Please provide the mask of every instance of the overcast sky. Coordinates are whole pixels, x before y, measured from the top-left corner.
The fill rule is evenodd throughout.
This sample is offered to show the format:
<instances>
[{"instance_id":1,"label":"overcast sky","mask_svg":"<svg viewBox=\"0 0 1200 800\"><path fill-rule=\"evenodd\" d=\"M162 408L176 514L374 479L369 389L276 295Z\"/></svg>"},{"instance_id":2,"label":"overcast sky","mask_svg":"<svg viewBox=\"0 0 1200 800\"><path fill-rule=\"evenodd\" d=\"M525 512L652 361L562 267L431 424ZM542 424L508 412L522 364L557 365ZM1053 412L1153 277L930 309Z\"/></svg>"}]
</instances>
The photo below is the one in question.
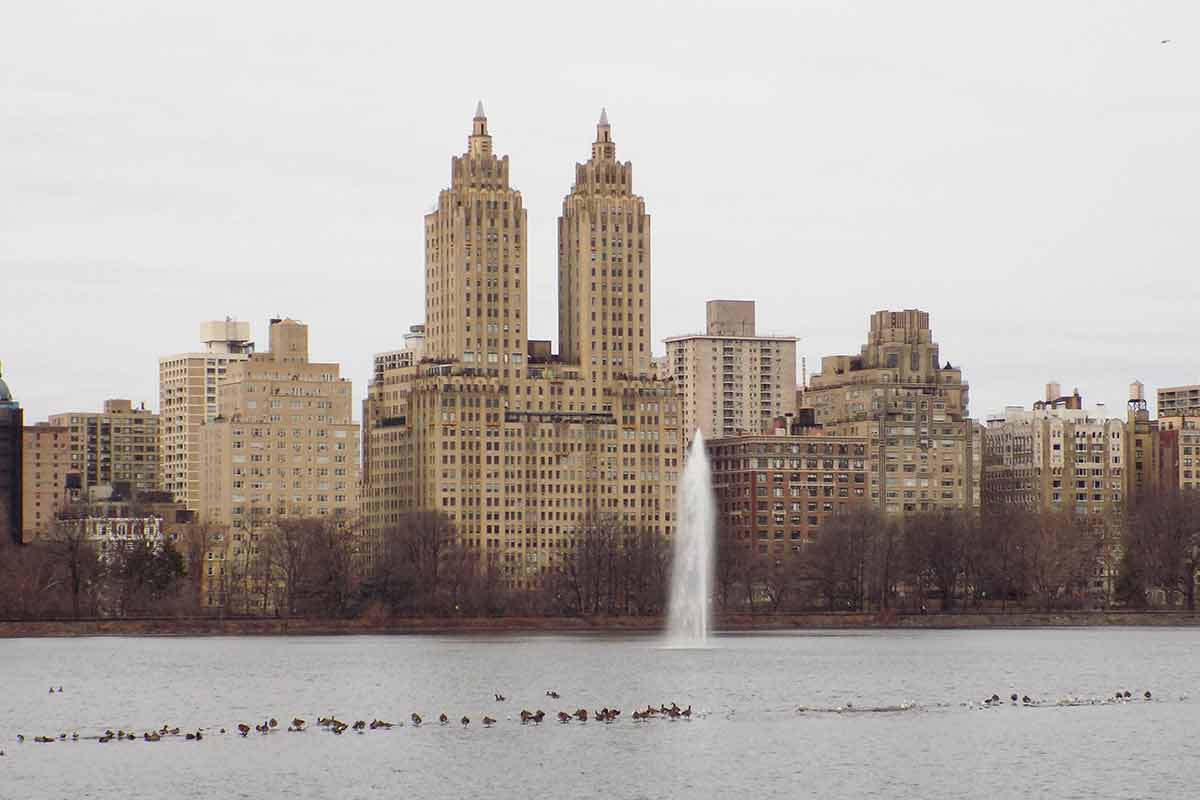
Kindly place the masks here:
<instances>
[{"instance_id":1,"label":"overcast sky","mask_svg":"<svg viewBox=\"0 0 1200 800\"><path fill-rule=\"evenodd\" d=\"M1197 303L1200 270L1200 2L937 2L631 3L287 3L39 0L10 7L0 28L0 353L5 377L32 422L58 411L99 408L106 397L126 397L157 408L157 357L198 348L198 323L228 315L248 321L265 350L267 318L281 314L309 323L312 357L340 363L362 397L374 352L399 347L404 329L423 318L422 217L448 182L450 157L463 150L476 100L484 100L496 150L511 155L511 177L530 213L530 335L556 339L556 219L578 162L587 158L600 108L607 107L620 160L629 160L653 221L653 333L660 353L663 337L702 329L707 298L746 298L758 301L759 331L796 335L812 373L823 355L858 352L874 309L927 309L943 357L964 368L976 417L1037 399L1052 379L1121 415L1131 379L1155 387L1200 381Z\"/></svg>"}]
</instances>

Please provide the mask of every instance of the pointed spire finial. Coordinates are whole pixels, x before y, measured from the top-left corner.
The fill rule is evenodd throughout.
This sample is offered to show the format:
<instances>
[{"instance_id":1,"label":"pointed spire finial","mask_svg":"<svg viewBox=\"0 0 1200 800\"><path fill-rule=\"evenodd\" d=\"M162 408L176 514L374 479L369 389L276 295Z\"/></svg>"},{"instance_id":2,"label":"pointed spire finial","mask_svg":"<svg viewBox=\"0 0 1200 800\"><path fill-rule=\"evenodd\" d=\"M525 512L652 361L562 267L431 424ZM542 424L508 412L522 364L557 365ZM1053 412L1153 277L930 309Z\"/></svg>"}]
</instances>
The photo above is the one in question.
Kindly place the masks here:
<instances>
[{"instance_id":1,"label":"pointed spire finial","mask_svg":"<svg viewBox=\"0 0 1200 800\"><path fill-rule=\"evenodd\" d=\"M607 117L606 108L602 108L602 109L598 125L606 127L610 125Z\"/></svg>"},{"instance_id":2,"label":"pointed spire finial","mask_svg":"<svg viewBox=\"0 0 1200 800\"><path fill-rule=\"evenodd\" d=\"M485 118L484 108L481 100L479 100L475 111L474 118L479 119Z\"/></svg>"}]
</instances>

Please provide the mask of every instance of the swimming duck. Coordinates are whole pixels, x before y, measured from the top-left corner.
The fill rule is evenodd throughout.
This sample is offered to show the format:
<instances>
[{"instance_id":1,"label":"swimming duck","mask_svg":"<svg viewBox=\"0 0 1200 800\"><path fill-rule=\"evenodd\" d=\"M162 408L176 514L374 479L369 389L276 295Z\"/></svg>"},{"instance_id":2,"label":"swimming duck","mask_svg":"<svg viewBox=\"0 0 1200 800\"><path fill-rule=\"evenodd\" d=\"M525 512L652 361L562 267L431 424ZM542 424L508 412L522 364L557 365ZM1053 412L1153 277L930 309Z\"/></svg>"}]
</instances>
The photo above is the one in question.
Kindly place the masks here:
<instances>
[{"instance_id":1,"label":"swimming duck","mask_svg":"<svg viewBox=\"0 0 1200 800\"><path fill-rule=\"evenodd\" d=\"M571 715L561 711L556 715L560 723L568 723L572 719Z\"/></svg>"},{"instance_id":2,"label":"swimming duck","mask_svg":"<svg viewBox=\"0 0 1200 800\"><path fill-rule=\"evenodd\" d=\"M470 719L466 716L465 715L460 720L461 724L465 727L469 725L470 723Z\"/></svg>"},{"instance_id":3,"label":"swimming duck","mask_svg":"<svg viewBox=\"0 0 1200 800\"><path fill-rule=\"evenodd\" d=\"M420 715L415 712L411 714L411 720L414 725L417 726L421 725L422 719Z\"/></svg>"},{"instance_id":4,"label":"swimming duck","mask_svg":"<svg viewBox=\"0 0 1200 800\"><path fill-rule=\"evenodd\" d=\"M442 712L439 717L439 722L444 725L448 723L449 719L445 712Z\"/></svg>"},{"instance_id":5,"label":"swimming duck","mask_svg":"<svg viewBox=\"0 0 1200 800\"><path fill-rule=\"evenodd\" d=\"M482 721L485 726L489 727L494 724L497 721L489 716L484 716Z\"/></svg>"}]
</instances>

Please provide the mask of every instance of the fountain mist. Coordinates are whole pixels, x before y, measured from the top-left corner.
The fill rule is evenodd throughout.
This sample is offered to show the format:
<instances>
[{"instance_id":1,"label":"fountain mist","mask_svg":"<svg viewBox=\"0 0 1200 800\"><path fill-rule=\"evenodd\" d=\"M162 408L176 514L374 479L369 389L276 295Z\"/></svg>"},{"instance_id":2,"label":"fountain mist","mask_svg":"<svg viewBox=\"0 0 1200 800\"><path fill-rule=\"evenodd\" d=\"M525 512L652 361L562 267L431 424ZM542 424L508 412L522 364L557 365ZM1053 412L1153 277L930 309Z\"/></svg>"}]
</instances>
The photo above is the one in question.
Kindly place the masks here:
<instances>
[{"instance_id":1,"label":"fountain mist","mask_svg":"<svg viewBox=\"0 0 1200 800\"><path fill-rule=\"evenodd\" d=\"M683 647L706 647L710 623L710 602L713 574L715 511L709 462L701 433L697 430L686 458L683 476L678 489L674 551L668 625L668 645Z\"/></svg>"}]
</instances>

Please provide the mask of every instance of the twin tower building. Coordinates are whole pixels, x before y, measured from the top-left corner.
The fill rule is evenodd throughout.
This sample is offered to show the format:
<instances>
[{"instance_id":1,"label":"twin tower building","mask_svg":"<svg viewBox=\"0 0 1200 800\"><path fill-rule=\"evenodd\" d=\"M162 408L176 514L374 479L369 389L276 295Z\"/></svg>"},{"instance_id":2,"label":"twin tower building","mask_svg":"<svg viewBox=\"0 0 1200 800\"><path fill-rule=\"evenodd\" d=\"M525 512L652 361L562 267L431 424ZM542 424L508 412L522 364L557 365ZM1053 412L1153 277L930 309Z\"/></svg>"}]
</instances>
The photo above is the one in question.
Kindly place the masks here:
<instances>
[{"instance_id":1,"label":"twin tower building","mask_svg":"<svg viewBox=\"0 0 1200 800\"><path fill-rule=\"evenodd\" d=\"M404 350L380 356L364 407L363 510L368 532L376 538L411 510L441 509L456 523L461 541L513 588L533 588L561 562L591 519L621 519L631 529L671 535L674 522L674 492L683 457L682 403L670 382L656 379L651 358L651 229L644 199L633 192L632 163L618 161L607 115L602 111L588 162L576 165L575 182L564 202L558 225L558 354L548 342L528 339L528 218L520 192L511 187L508 156L496 156L482 104L478 105L464 154L451 158L451 185L440 193L436 210L425 216L425 323L413 327Z\"/></svg>"}]
</instances>

